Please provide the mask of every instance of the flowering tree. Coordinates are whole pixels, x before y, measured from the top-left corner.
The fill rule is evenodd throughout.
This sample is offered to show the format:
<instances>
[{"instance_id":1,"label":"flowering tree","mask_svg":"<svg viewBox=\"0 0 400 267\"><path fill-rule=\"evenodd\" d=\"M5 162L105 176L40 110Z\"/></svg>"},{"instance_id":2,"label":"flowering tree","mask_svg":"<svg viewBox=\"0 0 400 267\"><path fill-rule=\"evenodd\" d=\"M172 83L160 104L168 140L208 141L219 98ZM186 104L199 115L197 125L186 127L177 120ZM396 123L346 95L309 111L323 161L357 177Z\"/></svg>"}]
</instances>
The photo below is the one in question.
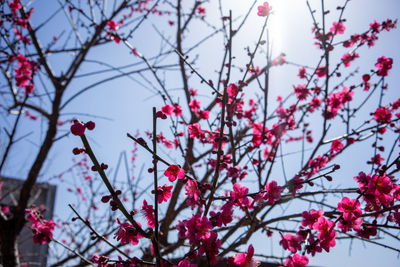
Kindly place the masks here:
<instances>
[{"instance_id":1,"label":"flowering tree","mask_svg":"<svg viewBox=\"0 0 400 267\"><path fill-rule=\"evenodd\" d=\"M347 33L345 16L350 0L344 0L334 11L326 9L324 0L318 9L306 1L313 22L312 31L319 56L316 65L293 63L282 54L273 55L268 31L268 22L275 9L268 3L251 3L243 16L237 18L219 2L220 21L216 22L207 19L207 1L195 1L188 6L181 1L116 1L110 13L104 2L89 1L86 7L76 6L69 1L60 4L70 21L77 48L55 48L57 36L45 50L37 40L37 29L30 24L30 12L16 0L3 9L2 35L4 42L3 76L8 83L7 97L11 104L5 110L17 113L3 158L1 169L16 139L15 134L23 113L32 119L31 110L48 119L48 130L38 155L26 179L16 211L11 214L3 211L0 231L4 266L13 266L19 263L15 240L28 218L36 243L47 243L53 241L66 250L56 250L49 262L55 266L71 265L126 266L212 266L225 259L232 266L259 266L259 260L254 257L257 244L254 237L270 238L279 237L277 242L285 252L285 257L264 253L256 256L274 260L285 266L306 266L314 255L334 250L338 239L359 239L400 253L398 248L375 238L384 233L395 238L400 226L400 186L395 177L399 169L398 143L400 98L387 101L384 97L389 87L385 80L392 67L393 59L381 55L369 72L351 70L363 49L374 46L381 34L396 28L396 20L374 21L359 33ZM75 186L80 205L70 205L73 221L59 222L60 238L53 237L54 222L43 219L36 208L26 210L30 192L56 138L61 110L83 92L111 79L127 75L141 75L142 70L120 73L114 77L99 81L63 99L63 94L75 78L90 49L107 43L128 47L132 57L144 63L148 75L144 79L162 102L151 110L152 127L126 136L133 141L132 167L138 158L145 158L146 174L138 174L133 180L129 172L125 183L112 178L106 163L101 163L102 153L95 153L87 137L96 135L96 122L76 117L70 118L70 134L80 137L81 144L73 149L77 163L68 171L83 174ZM162 42L171 48L159 53L160 62L150 60L132 45L133 33L153 14L168 17L166 22L174 31L174 40L155 28ZM223 41L222 59L216 76L196 67L196 58L192 54L205 42L219 35ZM292 90L285 96L272 97L271 81L274 71L286 67L299 69ZM342 185L340 170L351 162L343 160L353 147L362 147L366 163L363 169L352 170L352 186ZM246 44L244 60L234 49L238 37L252 16L260 21L257 42ZM72 52L76 53L68 70L57 75L52 71L46 54ZM197 27L199 23L212 31L197 43L188 45L191 27ZM44 94L34 92L34 85L41 75L48 80L43 85ZM52 109L50 114L41 105L42 98L50 98ZM47 83L53 86L55 92L49 93L45 90ZM170 130L167 135L161 132L167 124ZM283 146L296 153L283 153ZM121 69L108 65L114 72Z\"/></svg>"}]
</instances>

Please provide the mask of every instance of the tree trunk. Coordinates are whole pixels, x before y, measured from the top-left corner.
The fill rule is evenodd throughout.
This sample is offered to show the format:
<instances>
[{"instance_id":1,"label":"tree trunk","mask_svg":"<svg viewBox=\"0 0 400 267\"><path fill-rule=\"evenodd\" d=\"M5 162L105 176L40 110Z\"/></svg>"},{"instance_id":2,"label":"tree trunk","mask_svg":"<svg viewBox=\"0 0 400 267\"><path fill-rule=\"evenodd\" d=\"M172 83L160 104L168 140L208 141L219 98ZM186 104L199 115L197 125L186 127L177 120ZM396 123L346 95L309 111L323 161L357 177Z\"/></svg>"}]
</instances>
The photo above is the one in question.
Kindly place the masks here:
<instances>
[{"instance_id":1,"label":"tree trunk","mask_svg":"<svg viewBox=\"0 0 400 267\"><path fill-rule=\"evenodd\" d=\"M1 221L0 228L0 235L1 257L0 257L3 267L11 267L20 266L18 248L18 243L17 239L18 235L15 232L14 219L9 221Z\"/></svg>"}]
</instances>

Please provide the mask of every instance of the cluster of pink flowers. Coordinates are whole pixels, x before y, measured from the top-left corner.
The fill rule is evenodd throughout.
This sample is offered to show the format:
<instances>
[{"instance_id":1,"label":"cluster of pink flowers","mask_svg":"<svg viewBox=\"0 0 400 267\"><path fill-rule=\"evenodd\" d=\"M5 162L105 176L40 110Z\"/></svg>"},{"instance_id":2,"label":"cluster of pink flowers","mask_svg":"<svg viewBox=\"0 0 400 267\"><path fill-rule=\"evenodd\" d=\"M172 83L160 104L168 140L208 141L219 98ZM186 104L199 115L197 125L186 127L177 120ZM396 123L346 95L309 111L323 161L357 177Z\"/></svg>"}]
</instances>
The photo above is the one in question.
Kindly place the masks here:
<instances>
[{"instance_id":1,"label":"cluster of pink flowers","mask_svg":"<svg viewBox=\"0 0 400 267\"><path fill-rule=\"evenodd\" d=\"M33 81L33 77L38 68L36 61L28 60L24 55L20 54L19 55L15 57L11 57L11 60L17 60L18 62L18 68L15 69L15 74L16 74L15 78L16 84L17 86L25 89L25 94L29 94L33 93L34 88Z\"/></svg>"},{"instance_id":2,"label":"cluster of pink flowers","mask_svg":"<svg viewBox=\"0 0 400 267\"><path fill-rule=\"evenodd\" d=\"M178 177L178 179L182 179L185 177L185 173L183 169L178 165L170 165L166 170L164 173L165 176L168 177L168 178L170 182L174 182Z\"/></svg>"},{"instance_id":3,"label":"cluster of pink flowers","mask_svg":"<svg viewBox=\"0 0 400 267\"><path fill-rule=\"evenodd\" d=\"M388 76L388 72L392 67L393 62L392 58L386 58L385 56L381 56L383 57L378 58L377 62L375 65L376 68L378 69L377 74L378 76L382 76L383 77Z\"/></svg>"},{"instance_id":4,"label":"cluster of pink flowers","mask_svg":"<svg viewBox=\"0 0 400 267\"><path fill-rule=\"evenodd\" d=\"M188 239L191 245L200 245L199 254L202 255L206 254L208 259L214 264L218 263L217 262L217 257L219 249L221 244L219 239L217 233L211 231L213 226L210 220L206 217L199 214L194 214L190 219L182 221L178 221L177 227L179 234L179 238L184 239Z\"/></svg>"},{"instance_id":5,"label":"cluster of pink flowers","mask_svg":"<svg viewBox=\"0 0 400 267\"><path fill-rule=\"evenodd\" d=\"M323 115L328 119L332 119L336 117L338 113L339 109L341 109L347 103L352 100L354 93L353 91L348 89L347 87L343 87L341 91L336 93L334 92L330 94L327 100L327 106L326 113Z\"/></svg>"},{"instance_id":6,"label":"cluster of pink flowers","mask_svg":"<svg viewBox=\"0 0 400 267\"><path fill-rule=\"evenodd\" d=\"M276 201L280 199L281 194L284 189L283 187L277 185L277 182L274 180L266 184L265 189L267 191L263 197L264 199L268 201L269 204L273 205Z\"/></svg>"},{"instance_id":7,"label":"cluster of pink flowers","mask_svg":"<svg viewBox=\"0 0 400 267\"><path fill-rule=\"evenodd\" d=\"M354 52L352 53L347 53L342 56L342 58L341 58L343 63L345 67L349 67L351 62L355 60L355 59L359 57L358 53Z\"/></svg>"},{"instance_id":8,"label":"cluster of pink flowers","mask_svg":"<svg viewBox=\"0 0 400 267\"><path fill-rule=\"evenodd\" d=\"M260 265L260 261L256 259L253 258L254 252L254 247L251 245L249 245L247 253L239 253L232 257L229 257L228 260L228 265L232 266L247 267L256 267Z\"/></svg>"},{"instance_id":9,"label":"cluster of pink flowers","mask_svg":"<svg viewBox=\"0 0 400 267\"><path fill-rule=\"evenodd\" d=\"M55 224L53 220L49 220L49 221L44 219L37 208L33 208L31 209L26 209L27 217L27 219L32 223L31 228L33 235L33 241L38 244L44 244L48 243L52 240L53 236L53 231L55 227Z\"/></svg>"},{"instance_id":10,"label":"cluster of pink flowers","mask_svg":"<svg viewBox=\"0 0 400 267\"><path fill-rule=\"evenodd\" d=\"M338 211L342 212L343 213L343 217L338 225L339 228L345 233L345 232L353 230L353 229L357 231L361 230L360 226L361 226L362 222L361 218L362 212L359 208L361 204L360 203L357 199L349 199L348 197L344 197L341 202L338 203Z\"/></svg>"},{"instance_id":11,"label":"cluster of pink flowers","mask_svg":"<svg viewBox=\"0 0 400 267\"><path fill-rule=\"evenodd\" d=\"M171 198L172 194L172 190L173 186L169 186L165 184L166 185L160 186L159 185L157 189L158 203L166 202ZM152 190L152 193L155 194L155 190Z\"/></svg>"},{"instance_id":12,"label":"cluster of pink flowers","mask_svg":"<svg viewBox=\"0 0 400 267\"><path fill-rule=\"evenodd\" d=\"M368 175L363 172L360 172L359 175L354 177L354 179L358 184L360 191L364 192L363 197L367 204L366 205L365 210L372 211L378 211L382 208L386 208L392 206L395 199L400 200L399 190L400 186L393 181L393 177L383 174L382 175L376 174L373 175L369 174Z\"/></svg>"},{"instance_id":13,"label":"cluster of pink flowers","mask_svg":"<svg viewBox=\"0 0 400 267\"><path fill-rule=\"evenodd\" d=\"M257 15L260 16L264 17L269 15L270 11L271 13L272 8L269 4L268 2L264 2L263 5L258 6L258 11Z\"/></svg>"}]
</instances>

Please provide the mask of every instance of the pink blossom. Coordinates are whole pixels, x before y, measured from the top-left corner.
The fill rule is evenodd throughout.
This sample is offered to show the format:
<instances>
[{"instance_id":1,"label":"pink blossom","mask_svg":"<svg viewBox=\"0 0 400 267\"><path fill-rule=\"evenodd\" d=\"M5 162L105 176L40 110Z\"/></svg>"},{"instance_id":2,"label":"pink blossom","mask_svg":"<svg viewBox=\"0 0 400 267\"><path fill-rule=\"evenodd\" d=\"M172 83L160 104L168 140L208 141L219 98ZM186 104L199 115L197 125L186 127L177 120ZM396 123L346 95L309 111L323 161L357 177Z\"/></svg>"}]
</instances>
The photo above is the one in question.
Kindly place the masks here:
<instances>
[{"instance_id":1,"label":"pink blossom","mask_svg":"<svg viewBox=\"0 0 400 267\"><path fill-rule=\"evenodd\" d=\"M307 89L305 84L300 84L302 85L297 85L294 90L294 91L297 96L298 100L300 100L301 101L306 99L310 94L310 90Z\"/></svg>"},{"instance_id":2,"label":"pink blossom","mask_svg":"<svg viewBox=\"0 0 400 267\"><path fill-rule=\"evenodd\" d=\"M335 35L338 34L343 34L345 30L345 25L344 27L343 22L339 21L341 22L333 22L333 26L331 27L330 32Z\"/></svg>"},{"instance_id":3,"label":"pink blossom","mask_svg":"<svg viewBox=\"0 0 400 267\"><path fill-rule=\"evenodd\" d=\"M337 206L338 210L338 211L343 212L343 216L345 219L346 220L354 216L356 217L360 217L362 213L361 209L359 209L360 205L360 202L356 199L349 199L348 197L344 197L341 202L339 202Z\"/></svg>"},{"instance_id":4,"label":"pink blossom","mask_svg":"<svg viewBox=\"0 0 400 267\"><path fill-rule=\"evenodd\" d=\"M185 238L189 239L190 244L199 244L200 242L201 241L206 239L210 237L211 233L210 231L213 227L211 223L208 219L208 218L199 214L194 214L189 220L185 220L181 222L178 222L177 228L178 228L180 238Z\"/></svg>"},{"instance_id":5,"label":"pink blossom","mask_svg":"<svg viewBox=\"0 0 400 267\"><path fill-rule=\"evenodd\" d=\"M166 170L164 173L165 176L167 176L170 182L174 182L178 177L178 179L182 179L185 177L185 173L183 169L178 165L170 165Z\"/></svg>"},{"instance_id":6,"label":"pink blossom","mask_svg":"<svg viewBox=\"0 0 400 267\"><path fill-rule=\"evenodd\" d=\"M342 144L340 139L337 139L333 141L331 147L331 152L339 152L343 149L344 145Z\"/></svg>"},{"instance_id":7,"label":"pink blossom","mask_svg":"<svg viewBox=\"0 0 400 267\"><path fill-rule=\"evenodd\" d=\"M189 106L192 112L196 112L200 110L200 101L196 100L197 99L192 99L189 104Z\"/></svg>"},{"instance_id":8,"label":"pink blossom","mask_svg":"<svg viewBox=\"0 0 400 267\"><path fill-rule=\"evenodd\" d=\"M388 71L392 68L393 60L392 58L386 58L385 56L381 56L383 57L378 58L377 62L374 66L378 68L377 74L378 76L382 76L383 77L388 76Z\"/></svg>"},{"instance_id":9,"label":"pink blossom","mask_svg":"<svg viewBox=\"0 0 400 267\"><path fill-rule=\"evenodd\" d=\"M181 116L182 114L182 109L178 104L174 104L173 107L173 112L175 116Z\"/></svg>"},{"instance_id":10,"label":"pink blossom","mask_svg":"<svg viewBox=\"0 0 400 267\"><path fill-rule=\"evenodd\" d=\"M130 243L134 245L138 244L140 238L144 237L139 233L137 231L130 223L121 223L117 217L116 221L120 226L118 230L115 234L115 238L123 244L127 244ZM139 226L141 225L138 222Z\"/></svg>"},{"instance_id":11,"label":"pink blossom","mask_svg":"<svg viewBox=\"0 0 400 267\"><path fill-rule=\"evenodd\" d=\"M352 54L347 53L342 56L342 58L341 58L343 63L345 67L349 67L351 62L360 56L355 52Z\"/></svg>"},{"instance_id":12,"label":"pink blossom","mask_svg":"<svg viewBox=\"0 0 400 267\"><path fill-rule=\"evenodd\" d=\"M158 186L157 192L158 196L158 203L162 203L164 201L166 202L171 198L172 194L171 189L172 191L173 186L167 186L166 184L162 186ZM152 193L155 194L155 190L152 190Z\"/></svg>"},{"instance_id":13,"label":"pink blossom","mask_svg":"<svg viewBox=\"0 0 400 267\"><path fill-rule=\"evenodd\" d=\"M218 238L218 236L216 232L210 232L210 236L203 240L202 239L201 245L199 249L199 254L201 255L206 254L208 260L214 265L218 264L218 259L217 257L219 253L219 249L221 246L221 242Z\"/></svg>"},{"instance_id":14,"label":"pink blossom","mask_svg":"<svg viewBox=\"0 0 400 267\"><path fill-rule=\"evenodd\" d=\"M154 228L155 224L155 219L153 206L152 205L148 205L146 200L144 198L142 208L143 215L144 214L147 221L148 228L149 227Z\"/></svg>"},{"instance_id":15,"label":"pink blossom","mask_svg":"<svg viewBox=\"0 0 400 267\"><path fill-rule=\"evenodd\" d=\"M386 123L390 123L391 121L392 116L391 112L387 106L383 107L381 107L377 108L375 112L373 113L374 119L377 122L382 124Z\"/></svg>"},{"instance_id":16,"label":"pink blossom","mask_svg":"<svg viewBox=\"0 0 400 267\"><path fill-rule=\"evenodd\" d=\"M173 109L174 111L173 107L167 104L168 105L163 106L161 109L162 112L167 115L172 115Z\"/></svg>"},{"instance_id":17,"label":"pink blossom","mask_svg":"<svg viewBox=\"0 0 400 267\"><path fill-rule=\"evenodd\" d=\"M307 78L306 74L306 70L305 67L300 67L298 75L301 79L303 79Z\"/></svg>"},{"instance_id":18,"label":"pink blossom","mask_svg":"<svg viewBox=\"0 0 400 267\"><path fill-rule=\"evenodd\" d=\"M119 26L118 23L113 20L111 20L107 22L107 27L108 25L109 30L114 31L116 31L117 30Z\"/></svg>"},{"instance_id":19,"label":"pink blossom","mask_svg":"<svg viewBox=\"0 0 400 267\"><path fill-rule=\"evenodd\" d=\"M291 251L292 253L296 253L299 250L301 250L301 243L303 240L303 236L302 238L299 234L293 235L289 233L287 233L283 236L281 232L280 234L282 239L281 240L279 244L283 247L283 249Z\"/></svg>"},{"instance_id":20,"label":"pink blossom","mask_svg":"<svg viewBox=\"0 0 400 267\"><path fill-rule=\"evenodd\" d=\"M186 202L193 210L196 205L199 205L199 202L198 202L200 194L199 191L198 186L196 181L194 180L189 179L185 185L186 195L188 196Z\"/></svg>"},{"instance_id":21,"label":"pink blossom","mask_svg":"<svg viewBox=\"0 0 400 267\"><path fill-rule=\"evenodd\" d=\"M273 204L278 200L280 199L281 193L283 191L283 187L277 185L277 182L274 180L269 183L266 184L265 189L267 191L264 196L264 199L269 201L267 202L272 205Z\"/></svg>"},{"instance_id":22,"label":"pink blossom","mask_svg":"<svg viewBox=\"0 0 400 267\"><path fill-rule=\"evenodd\" d=\"M330 247L334 247L336 244L335 240L336 236L336 232L334 230L335 224L332 220L328 220L324 217L322 215L314 225L314 229L318 231L320 231L319 232L317 236L320 241L320 246L329 253Z\"/></svg>"},{"instance_id":23,"label":"pink blossom","mask_svg":"<svg viewBox=\"0 0 400 267\"><path fill-rule=\"evenodd\" d=\"M247 253L239 253L234 256L234 260L233 261L237 266L244 267L256 267L260 265L260 261L253 259L254 251L254 249L252 245L249 245Z\"/></svg>"},{"instance_id":24,"label":"pink blossom","mask_svg":"<svg viewBox=\"0 0 400 267\"><path fill-rule=\"evenodd\" d=\"M302 256L298 254L294 254L289 256L284 263L284 266L287 267L304 267L308 265L309 260L306 256Z\"/></svg>"},{"instance_id":25,"label":"pink blossom","mask_svg":"<svg viewBox=\"0 0 400 267\"><path fill-rule=\"evenodd\" d=\"M272 9L272 7L268 5L270 4L268 2L264 2L263 5L258 6L258 11L257 15L260 16L264 16L262 17L268 16L270 12Z\"/></svg>"},{"instance_id":26,"label":"pink blossom","mask_svg":"<svg viewBox=\"0 0 400 267\"><path fill-rule=\"evenodd\" d=\"M230 196L233 202L234 200L236 206L237 205L243 207L248 207L250 206L250 202L247 196L248 190L248 188L244 186L242 186L238 183L235 183L233 187L233 191L231 191Z\"/></svg>"},{"instance_id":27,"label":"pink blossom","mask_svg":"<svg viewBox=\"0 0 400 267\"><path fill-rule=\"evenodd\" d=\"M204 133L201 129L199 123L195 123L187 126L189 133L189 137L192 138L196 138L200 139L204 138Z\"/></svg>"},{"instance_id":28,"label":"pink blossom","mask_svg":"<svg viewBox=\"0 0 400 267\"><path fill-rule=\"evenodd\" d=\"M320 209L320 210L316 211L318 210L311 209L309 212L305 211L302 214L303 219L301 223L304 226L308 226L312 229L314 228L314 224L318 221L319 218L323 216L324 212L324 211Z\"/></svg>"}]
</instances>

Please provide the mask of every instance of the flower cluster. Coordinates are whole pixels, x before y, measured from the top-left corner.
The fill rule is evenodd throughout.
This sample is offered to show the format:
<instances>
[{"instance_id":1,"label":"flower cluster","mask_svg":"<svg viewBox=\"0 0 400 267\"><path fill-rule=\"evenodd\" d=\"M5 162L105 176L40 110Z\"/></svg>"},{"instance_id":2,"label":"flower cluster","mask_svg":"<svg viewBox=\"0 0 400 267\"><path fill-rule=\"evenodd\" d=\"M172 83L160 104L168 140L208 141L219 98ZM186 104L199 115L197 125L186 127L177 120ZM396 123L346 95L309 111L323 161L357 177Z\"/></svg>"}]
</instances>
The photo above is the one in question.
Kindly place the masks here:
<instances>
[{"instance_id":1,"label":"flower cluster","mask_svg":"<svg viewBox=\"0 0 400 267\"><path fill-rule=\"evenodd\" d=\"M55 227L55 224L53 220L49 220L49 221L44 219L37 208L34 208L30 209L26 209L25 211L27 214L27 218L31 223L31 230L33 234L33 241L38 244L44 244L48 243L52 240L53 236L53 231Z\"/></svg>"}]
</instances>

